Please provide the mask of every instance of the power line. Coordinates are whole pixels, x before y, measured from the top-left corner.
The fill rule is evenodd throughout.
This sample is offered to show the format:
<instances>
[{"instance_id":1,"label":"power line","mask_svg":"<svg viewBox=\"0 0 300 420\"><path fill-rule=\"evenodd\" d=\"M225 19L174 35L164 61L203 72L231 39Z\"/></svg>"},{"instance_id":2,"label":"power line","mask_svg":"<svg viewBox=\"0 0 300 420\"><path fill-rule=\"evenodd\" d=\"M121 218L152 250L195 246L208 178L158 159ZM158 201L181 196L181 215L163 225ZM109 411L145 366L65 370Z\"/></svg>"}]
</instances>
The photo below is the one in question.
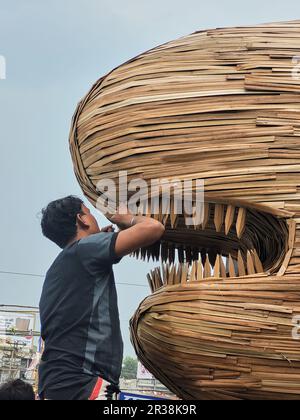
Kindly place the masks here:
<instances>
[{"instance_id":1,"label":"power line","mask_svg":"<svg viewBox=\"0 0 300 420\"><path fill-rule=\"evenodd\" d=\"M45 276L43 275L28 273L20 272L4 271L0 270L0 274L11 275L23 276L30 277L41 278L45 278ZM116 282L117 285L124 285L128 286L139 287L148 288L148 286L147 285L143 285L131 283L123 282Z\"/></svg>"}]
</instances>

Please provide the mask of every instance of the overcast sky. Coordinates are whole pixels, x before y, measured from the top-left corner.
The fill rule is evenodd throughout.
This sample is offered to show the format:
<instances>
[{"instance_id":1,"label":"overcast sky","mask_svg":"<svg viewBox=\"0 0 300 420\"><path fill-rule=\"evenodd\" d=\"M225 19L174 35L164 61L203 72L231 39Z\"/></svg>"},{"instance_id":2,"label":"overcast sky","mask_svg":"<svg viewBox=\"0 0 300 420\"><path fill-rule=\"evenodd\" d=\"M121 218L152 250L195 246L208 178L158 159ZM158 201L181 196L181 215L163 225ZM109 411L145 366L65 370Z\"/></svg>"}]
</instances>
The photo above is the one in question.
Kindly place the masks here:
<instances>
[{"instance_id":1,"label":"overcast sky","mask_svg":"<svg viewBox=\"0 0 300 420\"><path fill-rule=\"evenodd\" d=\"M70 194L82 195L73 173L68 147L68 137L71 118L77 103L95 81L113 68L144 51L166 42L202 29L294 19L300 19L300 2L295 0L266 0L262 1L214 0L150 0L52 0L48 2L40 0L0 0L0 55L5 57L7 65L7 79L0 81L0 172L1 196L0 219L1 223L0 256L0 271L44 274L60 250L43 238L40 231L38 213L49 201ZM146 274L150 266L127 257L115 270L116 282L139 283L140 287L118 285L120 313L125 345L125 354L134 355L128 332L128 321L141 300L148 294ZM38 305L43 279L38 277L0 274L0 304ZM101 225L106 224L104 217L99 217Z\"/></svg>"}]
</instances>

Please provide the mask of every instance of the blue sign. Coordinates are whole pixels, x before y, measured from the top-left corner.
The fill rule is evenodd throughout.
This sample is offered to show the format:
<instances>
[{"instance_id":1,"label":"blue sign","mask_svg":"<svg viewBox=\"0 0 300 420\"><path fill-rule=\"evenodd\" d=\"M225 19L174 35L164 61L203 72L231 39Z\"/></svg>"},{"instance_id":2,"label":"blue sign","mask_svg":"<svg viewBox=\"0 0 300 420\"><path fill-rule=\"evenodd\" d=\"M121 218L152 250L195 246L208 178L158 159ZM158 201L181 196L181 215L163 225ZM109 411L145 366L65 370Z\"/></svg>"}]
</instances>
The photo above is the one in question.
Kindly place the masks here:
<instances>
[{"instance_id":1,"label":"blue sign","mask_svg":"<svg viewBox=\"0 0 300 420\"><path fill-rule=\"evenodd\" d=\"M121 392L119 395L119 400L161 400L161 401L165 399L160 398L156 398L152 396L141 395L136 394L128 393Z\"/></svg>"}]
</instances>

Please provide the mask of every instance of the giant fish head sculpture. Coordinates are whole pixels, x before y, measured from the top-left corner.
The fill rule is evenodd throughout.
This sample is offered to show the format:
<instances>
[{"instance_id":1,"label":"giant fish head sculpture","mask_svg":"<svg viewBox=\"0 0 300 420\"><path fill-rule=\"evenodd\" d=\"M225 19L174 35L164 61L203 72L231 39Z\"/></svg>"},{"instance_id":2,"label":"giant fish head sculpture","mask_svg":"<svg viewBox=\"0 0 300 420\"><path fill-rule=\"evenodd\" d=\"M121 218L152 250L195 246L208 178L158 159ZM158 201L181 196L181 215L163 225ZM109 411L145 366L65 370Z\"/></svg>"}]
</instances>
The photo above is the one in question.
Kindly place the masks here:
<instances>
[{"instance_id":1,"label":"giant fish head sculpture","mask_svg":"<svg viewBox=\"0 0 300 420\"><path fill-rule=\"evenodd\" d=\"M97 185L102 179L114 180L120 193L119 173L127 170L128 182L140 177L149 185L153 179L203 180L205 193L200 222L191 226L186 224L186 215L175 214L176 196L164 210L161 205L156 216L166 225L166 233L160 243L136 253L137 258L162 260L164 266L148 275L152 294L143 301L131 321L132 342L141 361L159 380L180 397L186 399L300 399L300 353L298 324L300 312L300 60L300 21L255 26L201 31L165 44L144 53L121 65L99 80L79 104L73 120L70 138L70 146L77 178L86 196L95 206L100 194ZM151 210L141 207L139 212L151 215Z\"/></svg>"}]
</instances>

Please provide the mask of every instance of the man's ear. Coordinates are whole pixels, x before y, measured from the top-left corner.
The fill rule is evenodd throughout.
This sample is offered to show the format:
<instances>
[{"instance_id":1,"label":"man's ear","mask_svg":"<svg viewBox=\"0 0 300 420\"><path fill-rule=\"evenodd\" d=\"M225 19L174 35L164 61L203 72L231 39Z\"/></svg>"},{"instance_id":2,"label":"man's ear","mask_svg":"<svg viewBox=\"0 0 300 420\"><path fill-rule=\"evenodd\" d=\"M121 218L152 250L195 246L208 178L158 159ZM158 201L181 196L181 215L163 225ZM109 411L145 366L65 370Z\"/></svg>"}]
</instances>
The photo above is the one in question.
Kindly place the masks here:
<instances>
[{"instance_id":1,"label":"man's ear","mask_svg":"<svg viewBox=\"0 0 300 420\"><path fill-rule=\"evenodd\" d=\"M89 224L86 221L85 214L80 213L78 214L77 215L76 223L78 227L79 228L85 230L89 228Z\"/></svg>"}]
</instances>

